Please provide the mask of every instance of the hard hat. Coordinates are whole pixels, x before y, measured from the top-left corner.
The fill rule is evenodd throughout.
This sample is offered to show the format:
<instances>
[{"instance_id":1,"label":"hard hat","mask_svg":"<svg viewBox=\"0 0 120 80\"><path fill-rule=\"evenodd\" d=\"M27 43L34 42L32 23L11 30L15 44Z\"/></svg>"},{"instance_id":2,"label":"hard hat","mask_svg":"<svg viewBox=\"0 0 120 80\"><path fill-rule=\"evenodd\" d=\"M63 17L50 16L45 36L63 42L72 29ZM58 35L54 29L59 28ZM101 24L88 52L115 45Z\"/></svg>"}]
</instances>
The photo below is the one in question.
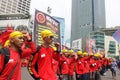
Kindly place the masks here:
<instances>
[{"instance_id":1,"label":"hard hat","mask_svg":"<svg viewBox=\"0 0 120 80\"><path fill-rule=\"evenodd\" d=\"M94 56L99 58L103 56L99 53L95 53L97 54L94 54Z\"/></svg>"},{"instance_id":2,"label":"hard hat","mask_svg":"<svg viewBox=\"0 0 120 80\"><path fill-rule=\"evenodd\" d=\"M52 31L48 30L43 30L42 32L41 30L41 35L42 39L48 36L54 36L54 33Z\"/></svg>"},{"instance_id":3,"label":"hard hat","mask_svg":"<svg viewBox=\"0 0 120 80\"><path fill-rule=\"evenodd\" d=\"M82 51L77 51L77 55L82 55Z\"/></svg>"},{"instance_id":4,"label":"hard hat","mask_svg":"<svg viewBox=\"0 0 120 80\"><path fill-rule=\"evenodd\" d=\"M56 47L52 47L55 52L57 49Z\"/></svg>"},{"instance_id":5,"label":"hard hat","mask_svg":"<svg viewBox=\"0 0 120 80\"><path fill-rule=\"evenodd\" d=\"M99 53L97 53L97 54L99 58L104 57Z\"/></svg>"},{"instance_id":6,"label":"hard hat","mask_svg":"<svg viewBox=\"0 0 120 80\"><path fill-rule=\"evenodd\" d=\"M67 49L63 49L62 52L63 53L69 52L68 51Z\"/></svg>"},{"instance_id":7,"label":"hard hat","mask_svg":"<svg viewBox=\"0 0 120 80\"><path fill-rule=\"evenodd\" d=\"M83 56L87 56L88 54L89 53L85 52L84 51Z\"/></svg>"},{"instance_id":8,"label":"hard hat","mask_svg":"<svg viewBox=\"0 0 120 80\"><path fill-rule=\"evenodd\" d=\"M92 56L95 54L91 53L88 55Z\"/></svg>"},{"instance_id":9,"label":"hard hat","mask_svg":"<svg viewBox=\"0 0 120 80\"><path fill-rule=\"evenodd\" d=\"M67 52L72 53L74 52L74 51L72 49Z\"/></svg>"},{"instance_id":10,"label":"hard hat","mask_svg":"<svg viewBox=\"0 0 120 80\"><path fill-rule=\"evenodd\" d=\"M97 53L95 53L94 56L97 57L98 57Z\"/></svg>"},{"instance_id":11,"label":"hard hat","mask_svg":"<svg viewBox=\"0 0 120 80\"><path fill-rule=\"evenodd\" d=\"M23 37L23 33L22 33L19 31L16 31L12 32L9 36L9 38L14 38L19 37Z\"/></svg>"}]
</instances>

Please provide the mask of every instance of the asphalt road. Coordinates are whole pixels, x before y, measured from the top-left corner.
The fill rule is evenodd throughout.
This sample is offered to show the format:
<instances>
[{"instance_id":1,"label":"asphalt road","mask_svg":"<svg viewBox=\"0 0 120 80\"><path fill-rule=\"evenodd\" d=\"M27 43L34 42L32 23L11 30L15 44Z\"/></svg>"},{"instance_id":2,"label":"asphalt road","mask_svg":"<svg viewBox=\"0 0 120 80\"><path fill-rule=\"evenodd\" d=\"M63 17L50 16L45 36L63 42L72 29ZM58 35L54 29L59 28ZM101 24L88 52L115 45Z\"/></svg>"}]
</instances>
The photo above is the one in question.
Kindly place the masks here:
<instances>
[{"instance_id":1,"label":"asphalt road","mask_svg":"<svg viewBox=\"0 0 120 80\"><path fill-rule=\"evenodd\" d=\"M112 76L111 71L109 70L107 71L105 76L101 76L102 78L102 80L120 80L120 71L118 70L117 69L117 74L116 78L113 79ZM23 67L22 70L22 80L34 80L29 74L26 67Z\"/></svg>"},{"instance_id":2,"label":"asphalt road","mask_svg":"<svg viewBox=\"0 0 120 80\"><path fill-rule=\"evenodd\" d=\"M20 80L34 80L28 72L28 71L26 67L22 67L22 79Z\"/></svg>"}]
</instances>

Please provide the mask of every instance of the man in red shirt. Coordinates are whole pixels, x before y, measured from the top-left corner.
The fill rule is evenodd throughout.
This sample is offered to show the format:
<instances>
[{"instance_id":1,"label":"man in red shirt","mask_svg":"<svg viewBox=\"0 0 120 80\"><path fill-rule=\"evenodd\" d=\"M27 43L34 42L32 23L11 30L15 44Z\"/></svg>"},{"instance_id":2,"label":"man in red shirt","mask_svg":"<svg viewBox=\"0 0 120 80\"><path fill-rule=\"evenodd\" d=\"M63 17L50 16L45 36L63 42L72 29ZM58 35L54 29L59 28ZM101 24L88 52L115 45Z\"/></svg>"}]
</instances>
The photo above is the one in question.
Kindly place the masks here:
<instances>
[{"instance_id":1,"label":"man in red shirt","mask_svg":"<svg viewBox=\"0 0 120 80\"><path fill-rule=\"evenodd\" d=\"M90 67L89 63L90 57L87 52L84 52L83 55L84 68L84 75L83 76L84 80L91 80L89 79L90 77Z\"/></svg>"},{"instance_id":2,"label":"man in red shirt","mask_svg":"<svg viewBox=\"0 0 120 80\"><path fill-rule=\"evenodd\" d=\"M69 74L68 62L69 60L67 58L68 54L68 50L67 49L63 49L62 52L62 54L60 58L60 75L62 76L60 76L62 80L68 80L68 72Z\"/></svg>"},{"instance_id":3,"label":"man in red shirt","mask_svg":"<svg viewBox=\"0 0 120 80\"><path fill-rule=\"evenodd\" d=\"M7 47L9 49L10 53L10 58L7 64L5 66L4 63L5 56L2 55L4 54L0 54L0 65L1 63L0 70L0 80L21 80L21 57L25 57L30 55L36 51L36 49L35 45L32 41L30 35L29 37L29 33L22 34L22 33L18 31L14 31L8 35L9 37L9 39L5 42L4 47ZM21 46L23 45L24 39L23 41L24 35L27 39L29 48L22 49Z\"/></svg>"},{"instance_id":4,"label":"man in red shirt","mask_svg":"<svg viewBox=\"0 0 120 80\"><path fill-rule=\"evenodd\" d=\"M32 71L36 77L36 78L40 78L40 80L58 80L57 76L53 68L52 60L54 59L59 61L60 57L59 51L58 51L60 47L59 44L54 44L57 49L57 51L54 51L52 47L50 46L52 43L54 39L54 35L52 31L48 30L43 30L42 32L41 30L41 35L43 42L43 43L40 47L40 49L36 54L34 57L33 61L31 65L32 69ZM38 72L37 73L35 69L34 66L37 61Z\"/></svg>"},{"instance_id":5,"label":"man in red shirt","mask_svg":"<svg viewBox=\"0 0 120 80\"><path fill-rule=\"evenodd\" d=\"M76 73L76 80L82 80L84 72L85 67L84 66L83 55L82 51L77 51L77 57L78 55L75 65L76 63L75 67Z\"/></svg>"}]
</instances>

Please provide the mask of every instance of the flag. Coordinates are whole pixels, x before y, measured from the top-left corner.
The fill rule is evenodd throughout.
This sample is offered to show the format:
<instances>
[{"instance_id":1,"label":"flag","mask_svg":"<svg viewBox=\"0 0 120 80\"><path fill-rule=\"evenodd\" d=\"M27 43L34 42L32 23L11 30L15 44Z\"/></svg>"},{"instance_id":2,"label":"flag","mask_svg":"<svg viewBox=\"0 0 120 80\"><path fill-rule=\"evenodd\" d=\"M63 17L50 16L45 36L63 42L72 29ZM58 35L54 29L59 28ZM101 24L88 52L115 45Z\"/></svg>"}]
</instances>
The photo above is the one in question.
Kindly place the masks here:
<instances>
[{"instance_id":1,"label":"flag","mask_svg":"<svg viewBox=\"0 0 120 80\"><path fill-rule=\"evenodd\" d=\"M5 30L2 30L0 33L0 45L2 45L3 46L7 39L8 41L9 38L9 34L15 30L13 29L8 25L7 25Z\"/></svg>"},{"instance_id":2,"label":"flag","mask_svg":"<svg viewBox=\"0 0 120 80\"><path fill-rule=\"evenodd\" d=\"M112 35L115 40L119 42L117 43L120 43L120 29L116 30L118 31L114 31L116 32Z\"/></svg>"}]
</instances>

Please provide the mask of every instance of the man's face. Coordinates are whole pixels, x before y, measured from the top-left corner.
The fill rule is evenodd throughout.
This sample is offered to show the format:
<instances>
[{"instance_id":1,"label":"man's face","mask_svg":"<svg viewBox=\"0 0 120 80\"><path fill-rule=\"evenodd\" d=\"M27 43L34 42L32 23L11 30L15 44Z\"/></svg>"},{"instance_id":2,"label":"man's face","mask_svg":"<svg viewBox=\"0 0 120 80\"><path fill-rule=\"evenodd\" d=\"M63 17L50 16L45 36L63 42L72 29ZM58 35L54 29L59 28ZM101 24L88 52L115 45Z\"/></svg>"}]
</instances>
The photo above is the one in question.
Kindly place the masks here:
<instances>
[{"instance_id":1,"label":"man's face","mask_svg":"<svg viewBox=\"0 0 120 80\"><path fill-rule=\"evenodd\" d=\"M11 41L12 44L19 48L21 48L21 46L22 46L24 41L23 37L15 37L17 38L12 38Z\"/></svg>"},{"instance_id":2,"label":"man's face","mask_svg":"<svg viewBox=\"0 0 120 80\"><path fill-rule=\"evenodd\" d=\"M54 38L54 36L49 36L45 37L44 41L48 44L51 44L53 42Z\"/></svg>"}]
</instances>

